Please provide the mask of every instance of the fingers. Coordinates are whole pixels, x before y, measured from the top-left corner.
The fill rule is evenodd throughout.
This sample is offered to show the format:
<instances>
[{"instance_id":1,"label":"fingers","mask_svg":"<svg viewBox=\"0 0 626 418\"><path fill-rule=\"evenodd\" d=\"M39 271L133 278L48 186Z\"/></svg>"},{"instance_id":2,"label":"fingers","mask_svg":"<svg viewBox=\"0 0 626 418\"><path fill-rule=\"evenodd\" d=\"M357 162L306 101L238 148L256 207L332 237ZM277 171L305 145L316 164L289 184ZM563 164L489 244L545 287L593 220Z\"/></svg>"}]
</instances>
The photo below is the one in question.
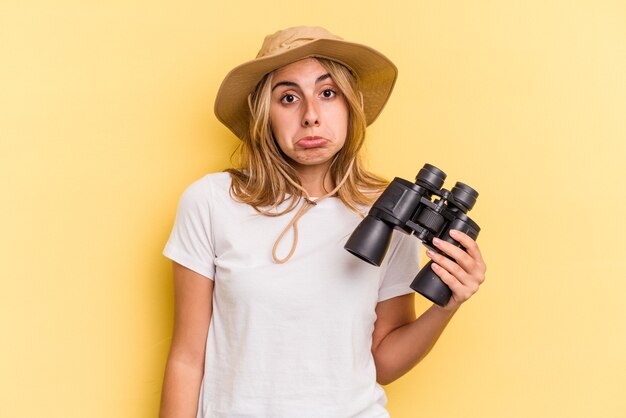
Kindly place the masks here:
<instances>
[{"instance_id":1,"label":"fingers","mask_svg":"<svg viewBox=\"0 0 626 418\"><path fill-rule=\"evenodd\" d=\"M454 276L437 264L433 263L431 267L437 276L449 287L452 292L452 295L450 300L446 307L453 310L457 309L461 304L470 298L473 294L477 292L479 288L479 284L474 282L474 283L463 284Z\"/></svg>"},{"instance_id":2,"label":"fingers","mask_svg":"<svg viewBox=\"0 0 626 418\"><path fill-rule=\"evenodd\" d=\"M464 291L465 285L459 281L456 277L446 270L440 265L433 262L431 268L435 273L450 289L455 297L455 299L457 295L460 296L465 293Z\"/></svg>"},{"instance_id":3,"label":"fingers","mask_svg":"<svg viewBox=\"0 0 626 418\"><path fill-rule=\"evenodd\" d=\"M457 280L464 284L468 283L468 274L464 267L462 267L456 262L446 257L431 250L427 250L426 254L429 257L440 267L444 269L445 272L453 276Z\"/></svg>"},{"instance_id":4,"label":"fingers","mask_svg":"<svg viewBox=\"0 0 626 418\"><path fill-rule=\"evenodd\" d=\"M454 259L466 272L471 273L476 272L478 276L484 276L487 269L476 241L467 235L459 231L451 230L449 235L458 242L466 249L464 250L448 242L435 238L432 243L443 252Z\"/></svg>"},{"instance_id":5,"label":"fingers","mask_svg":"<svg viewBox=\"0 0 626 418\"><path fill-rule=\"evenodd\" d=\"M471 256L467 252L460 248L452 244L434 237L433 241L433 245L444 253L451 257L464 271L469 271L473 268L475 263ZM438 254L441 258L447 260L451 261L442 255Z\"/></svg>"},{"instance_id":6,"label":"fingers","mask_svg":"<svg viewBox=\"0 0 626 418\"><path fill-rule=\"evenodd\" d=\"M450 230L450 236L455 240L459 242L466 250L466 254L470 256L475 262L486 270L486 267L483 260L481 252L475 240L466 234L460 231L456 230ZM458 250L461 250L453 245L449 246L455 248Z\"/></svg>"},{"instance_id":7,"label":"fingers","mask_svg":"<svg viewBox=\"0 0 626 418\"><path fill-rule=\"evenodd\" d=\"M474 239L459 231L450 231L450 236L461 244L467 251L464 250L452 244L439 239L433 239L433 244L440 250L453 259L448 258L431 250L427 250L427 254L433 261L431 267L437 276L449 287L453 294L450 304L457 307L472 296L478 289L480 285L484 282L486 267L479 249Z\"/></svg>"}]
</instances>

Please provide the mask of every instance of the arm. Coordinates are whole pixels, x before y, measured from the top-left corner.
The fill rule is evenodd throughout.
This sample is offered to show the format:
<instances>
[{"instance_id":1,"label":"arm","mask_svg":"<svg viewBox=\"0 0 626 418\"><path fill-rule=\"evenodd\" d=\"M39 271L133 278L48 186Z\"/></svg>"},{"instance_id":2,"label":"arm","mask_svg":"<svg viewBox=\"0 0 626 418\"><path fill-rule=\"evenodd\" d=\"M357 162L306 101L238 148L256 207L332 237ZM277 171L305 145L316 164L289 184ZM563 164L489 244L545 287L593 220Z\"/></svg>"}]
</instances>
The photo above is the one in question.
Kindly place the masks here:
<instances>
[{"instance_id":1,"label":"arm","mask_svg":"<svg viewBox=\"0 0 626 418\"><path fill-rule=\"evenodd\" d=\"M174 286L174 326L172 342L166 366L161 401L160 418L183 417L196 418L200 388L203 375L206 339L212 312L213 281L174 262L173 266Z\"/></svg>"},{"instance_id":2,"label":"arm","mask_svg":"<svg viewBox=\"0 0 626 418\"><path fill-rule=\"evenodd\" d=\"M426 356L435 343L458 308L477 291L484 278L486 268L478 247L474 240L462 233L451 236L465 247L466 251L442 241L435 242L436 246L454 259L454 262L438 254L427 253L433 260L433 271L452 289L452 296L445 308L434 305L415 320L414 294L401 296L378 303L376 310L377 319L374 327L372 349L377 371L377 381L382 384L389 384L407 372Z\"/></svg>"}]
</instances>

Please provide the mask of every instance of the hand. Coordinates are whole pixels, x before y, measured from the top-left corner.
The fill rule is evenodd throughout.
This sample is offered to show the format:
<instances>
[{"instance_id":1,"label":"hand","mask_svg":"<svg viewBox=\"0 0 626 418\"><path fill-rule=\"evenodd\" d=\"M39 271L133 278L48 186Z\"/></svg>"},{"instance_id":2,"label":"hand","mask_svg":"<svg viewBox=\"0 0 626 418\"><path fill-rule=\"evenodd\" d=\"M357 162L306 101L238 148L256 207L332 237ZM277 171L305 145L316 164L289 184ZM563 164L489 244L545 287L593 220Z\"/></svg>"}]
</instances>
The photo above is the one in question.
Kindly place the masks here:
<instances>
[{"instance_id":1,"label":"hand","mask_svg":"<svg viewBox=\"0 0 626 418\"><path fill-rule=\"evenodd\" d=\"M484 262L479 248L475 241L467 235L459 231L451 230L449 235L464 247L466 251L454 245L437 238L433 239L433 244L440 250L452 258L453 260L447 258L430 250L427 251L427 255L433 260L432 268L435 273L452 291L452 295L449 302L443 309L450 311L454 311L458 309L462 303L469 299L478 289L485 279L486 266Z\"/></svg>"}]
</instances>

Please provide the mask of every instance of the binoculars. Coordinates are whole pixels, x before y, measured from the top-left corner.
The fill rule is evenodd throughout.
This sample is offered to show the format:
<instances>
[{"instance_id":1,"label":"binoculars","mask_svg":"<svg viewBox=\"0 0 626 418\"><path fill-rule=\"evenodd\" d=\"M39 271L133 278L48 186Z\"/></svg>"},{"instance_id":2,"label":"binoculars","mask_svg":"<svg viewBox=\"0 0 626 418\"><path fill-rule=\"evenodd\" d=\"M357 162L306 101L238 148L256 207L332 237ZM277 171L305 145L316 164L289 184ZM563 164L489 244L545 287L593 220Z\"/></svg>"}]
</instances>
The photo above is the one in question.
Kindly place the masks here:
<instances>
[{"instance_id":1,"label":"binoculars","mask_svg":"<svg viewBox=\"0 0 626 418\"><path fill-rule=\"evenodd\" d=\"M453 229L463 232L475 240L480 230L479 226L467 216L467 212L472 209L479 193L467 185L458 181L450 191L442 188L447 174L432 165L426 163L416 176L415 184L396 176L373 205L368 214L351 235L344 248L357 257L375 266L380 266L389 247L394 229L419 238L430 250L450 258L431 243L434 238L439 238L463 249L460 243L450 237L449 231ZM434 272L431 267L433 261L429 261L418 273L409 287L438 305L446 306L452 294L451 290Z\"/></svg>"}]
</instances>

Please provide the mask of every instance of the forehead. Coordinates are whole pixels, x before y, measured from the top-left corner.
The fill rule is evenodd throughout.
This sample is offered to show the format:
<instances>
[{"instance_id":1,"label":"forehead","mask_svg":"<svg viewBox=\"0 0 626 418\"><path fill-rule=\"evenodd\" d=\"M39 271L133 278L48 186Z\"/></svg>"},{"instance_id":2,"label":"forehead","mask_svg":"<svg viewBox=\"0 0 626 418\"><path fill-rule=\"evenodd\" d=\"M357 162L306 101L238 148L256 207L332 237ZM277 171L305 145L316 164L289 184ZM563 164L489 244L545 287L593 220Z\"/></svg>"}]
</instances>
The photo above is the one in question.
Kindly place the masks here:
<instances>
[{"instance_id":1,"label":"forehead","mask_svg":"<svg viewBox=\"0 0 626 418\"><path fill-rule=\"evenodd\" d=\"M302 79L302 80L310 78L315 79L324 74L329 72L314 58L307 58L289 64L274 71L273 77L275 81L280 81L284 79Z\"/></svg>"}]
</instances>

